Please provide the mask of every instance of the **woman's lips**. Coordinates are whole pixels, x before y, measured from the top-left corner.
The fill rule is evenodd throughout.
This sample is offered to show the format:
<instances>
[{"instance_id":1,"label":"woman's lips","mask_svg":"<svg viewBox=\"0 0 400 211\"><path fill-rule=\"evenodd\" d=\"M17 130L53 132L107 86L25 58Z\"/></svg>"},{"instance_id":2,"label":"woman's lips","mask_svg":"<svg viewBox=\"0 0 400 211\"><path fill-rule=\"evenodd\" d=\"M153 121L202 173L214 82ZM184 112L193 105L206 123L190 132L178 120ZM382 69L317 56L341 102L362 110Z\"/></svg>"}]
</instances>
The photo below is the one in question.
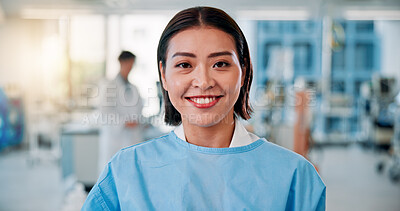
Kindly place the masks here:
<instances>
[{"instance_id":1,"label":"woman's lips","mask_svg":"<svg viewBox=\"0 0 400 211\"><path fill-rule=\"evenodd\" d=\"M219 100L222 96L193 96L189 97L185 97L185 99L186 99L196 107L199 108L209 108L215 105Z\"/></svg>"}]
</instances>

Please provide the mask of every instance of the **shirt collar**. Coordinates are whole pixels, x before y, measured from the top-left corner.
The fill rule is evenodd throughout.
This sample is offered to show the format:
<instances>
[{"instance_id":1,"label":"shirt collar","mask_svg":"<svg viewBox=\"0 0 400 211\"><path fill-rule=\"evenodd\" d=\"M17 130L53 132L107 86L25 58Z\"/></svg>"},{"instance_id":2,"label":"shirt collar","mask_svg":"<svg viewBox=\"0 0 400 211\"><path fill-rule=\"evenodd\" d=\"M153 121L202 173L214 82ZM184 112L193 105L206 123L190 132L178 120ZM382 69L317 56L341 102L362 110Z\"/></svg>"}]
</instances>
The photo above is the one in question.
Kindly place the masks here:
<instances>
[{"instance_id":1,"label":"shirt collar","mask_svg":"<svg viewBox=\"0 0 400 211\"><path fill-rule=\"evenodd\" d=\"M260 138L251 133L247 132L247 131L239 120L236 117L235 122L235 127L234 132L229 148L233 147L237 147L249 145ZM178 136L177 137L185 141L187 141L184 134L184 129L182 124L180 125L174 129L174 133Z\"/></svg>"},{"instance_id":2,"label":"shirt collar","mask_svg":"<svg viewBox=\"0 0 400 211\"><path fill-rule=\"evenodd\" d=\"M117 77L125 86L130 85L130 83L127 79L123 78L123 77L120 72Z\"/></svg>"}]
</instances>

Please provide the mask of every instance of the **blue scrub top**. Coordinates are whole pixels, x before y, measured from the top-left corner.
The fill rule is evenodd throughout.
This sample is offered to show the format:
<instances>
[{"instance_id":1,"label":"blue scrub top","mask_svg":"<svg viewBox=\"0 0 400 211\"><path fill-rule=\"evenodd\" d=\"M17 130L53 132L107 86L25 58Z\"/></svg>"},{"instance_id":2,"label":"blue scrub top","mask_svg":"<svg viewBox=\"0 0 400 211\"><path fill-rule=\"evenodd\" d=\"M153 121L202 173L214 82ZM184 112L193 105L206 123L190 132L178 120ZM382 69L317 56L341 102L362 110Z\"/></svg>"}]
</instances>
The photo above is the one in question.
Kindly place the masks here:
<instances>
[{"instance_id":1,"label":"blue scrub top","mask_svg":"<svg viewBox=\"0 0 400 211\"><path fill-rule=\"evenodd\" d=\"M269 142L264 139L260 139L246 146L229 148L210 148L193 145L178 138L176 134L172 132L164 136L120 150L111 160L105 168L97 182L90 192L81 210L242 210L273 210L320 211L325 209L326 188L312 164L299 155Z\"/></svg>"}]
</instances>

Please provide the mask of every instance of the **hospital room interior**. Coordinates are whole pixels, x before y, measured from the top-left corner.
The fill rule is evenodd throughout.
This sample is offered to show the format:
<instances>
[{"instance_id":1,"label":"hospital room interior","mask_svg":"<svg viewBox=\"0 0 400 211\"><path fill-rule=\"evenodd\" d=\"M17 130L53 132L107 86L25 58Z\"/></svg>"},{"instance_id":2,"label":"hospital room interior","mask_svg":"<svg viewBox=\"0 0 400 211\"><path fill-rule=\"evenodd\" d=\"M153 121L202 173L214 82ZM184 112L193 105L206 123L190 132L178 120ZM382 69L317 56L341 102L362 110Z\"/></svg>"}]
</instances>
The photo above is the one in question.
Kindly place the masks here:
<instances>
[{"instance_id":1,"label":"hospital room interior","mask_svg":"<svg viewBox=\"0 0 400 211\"><path fill-rule=\"evenodd\" d=\"M128 51L137 56L126 80L137 88L137 97L143 103L137 127L143 142L164 135L175 128L164 123L164 108L157 61L157 46L162 32L170 19L180 10L195 6L210 6L220 8L233 17L245 34L249 46L253 68L253 79L250 94L250 102L254 111L250 120L241 122L248 131L273 143L300 154L313 164L326 186L326 209L330 211L373 211L377 210L400 211L400 0L261 0L233 1L169 0L42 0L38 1L20 0L0 0L0 210L9 211L32 210L49 211L58 210L67 211L80 210L89 192L98 179L102 162L100 149L103 126L110 121L119 121L103 114L98 105L103 92L102 85L121 75L118 57L122 51ZM121 134L112 138L120 139Z\"/></svg>"}]
</instances>

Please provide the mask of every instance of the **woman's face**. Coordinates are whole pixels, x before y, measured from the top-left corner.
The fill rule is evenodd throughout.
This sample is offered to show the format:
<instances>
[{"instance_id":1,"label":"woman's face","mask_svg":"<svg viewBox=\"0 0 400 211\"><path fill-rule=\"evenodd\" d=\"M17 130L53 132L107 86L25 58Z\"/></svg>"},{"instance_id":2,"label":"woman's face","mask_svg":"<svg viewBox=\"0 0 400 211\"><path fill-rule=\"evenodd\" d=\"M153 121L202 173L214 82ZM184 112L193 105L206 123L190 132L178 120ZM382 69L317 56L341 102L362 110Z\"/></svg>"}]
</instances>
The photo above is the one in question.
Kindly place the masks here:
<instances>
[{"instance_id":1,"label":"woman's face","mask_svg":"<svg viewBox=\"0 0 400 211\"><path fill-rule=\"evenodd\" d=\"M170 39L168 49L166 55L166 63L165 67L160 66L164 89L168 91L169 97L171 102L181 115L183 123L204 127L214 126L224 120L232 120L233 116L233 107L238 98L243 81L245 72L241 67L236 50L235 43L232 36L218 29L209 27L196 27L182 31L175 35Z\"/></svg>"}]
</instances>

